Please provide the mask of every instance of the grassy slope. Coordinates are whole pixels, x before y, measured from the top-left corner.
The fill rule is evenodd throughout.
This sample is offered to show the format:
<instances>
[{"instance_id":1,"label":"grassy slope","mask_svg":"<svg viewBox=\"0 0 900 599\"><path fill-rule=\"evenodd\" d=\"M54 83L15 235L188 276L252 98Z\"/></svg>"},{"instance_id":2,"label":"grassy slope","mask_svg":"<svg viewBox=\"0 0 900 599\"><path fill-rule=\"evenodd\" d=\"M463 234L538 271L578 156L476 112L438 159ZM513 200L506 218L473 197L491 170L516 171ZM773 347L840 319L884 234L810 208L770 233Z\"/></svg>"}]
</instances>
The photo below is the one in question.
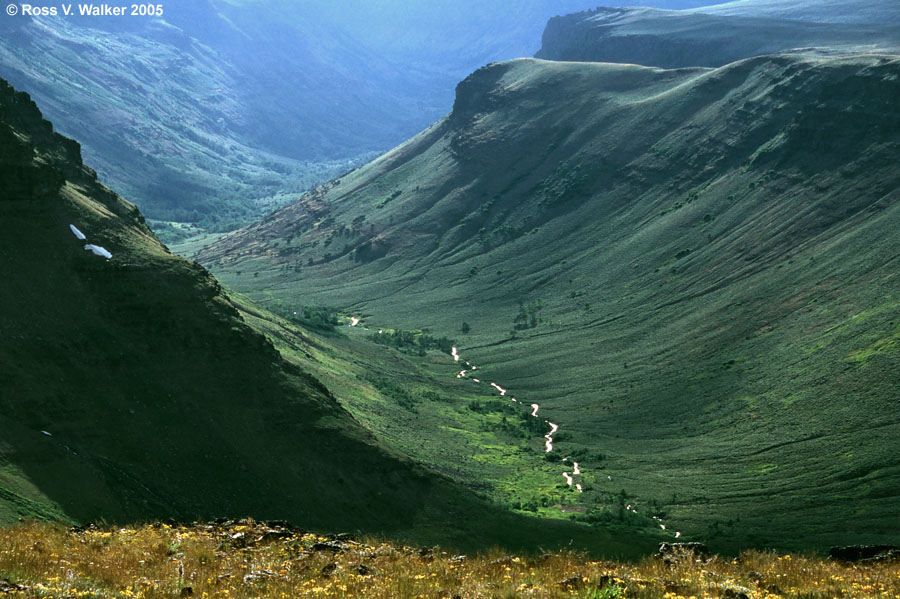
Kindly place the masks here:
<instances>
[{"instance_id":1,"label":"grassy slope","mask_svg":"<svg viewBox=\"0 0 900 599\"><path fill-rule=\"evenodd\" d=\"M235 294L233 300L250 326L265 333L286 358L320 379L354 417L381 440L502 505L524 513L533 512L546 517L586 520L602 518L605 522L640 528L656 527L649 513L619 517L619 497L609 492L582 494L566 485L561 473L573 468L558 461L570 449L559 434L556 453L546 455L543 435L550 431L543 418L532 418L527 403L516 405L490 387L455 377L462 366L454 363L450 356L433 351L421 357L372 343L371 334L361 325L354 329L344 325L337 331L322 333L303 329ZM586 489L599 489L603 474L588 471L576 479ZM598 456L574 457L583 462Z\"/></svg>"},{"instance_id":2,"label":"grassy slope","mask_svg":"<svg viewBox=\"0 0 900 599\"><path fill-rule=\"evenodd\" d=\"M248 327L212 277L199 266L173 255L153 237L136 208L98 183L93 172L82 165L77 144L54 133L30 99L3 83L0 91L0 163L7 192L0 200L0 256L5 266L0 299L0 429L0 520L25 516L82 521L98 518L118 522L167 517L183 519L240 516L286 519L312 529L377 531L408 539L467 547L499 543L520 547L573 543L600 553L631 555L651 549L655 535L600 532L563 522L544 523L490 507L462 489L413 465L399 453L386 449L352 419L320 383L294 365L283 361L266 339ZM84 251L68 228L71 222L114 255L110 262Z\"/></svg>"},{"instance_id":3,"label":"grassy slope","mask_svg":"<svg viewBox=\"0 0 900 599\"><path fill-rule=\"evenodd\" d=\"M896 540L891 523L898 506L897 418L892 399L897 383L900 320L893 232L896 227L900 122L887 107L897 95L898 62L889 56L834 59L777 56L746 60L720 69L665 71L634 66L513 61L479 70L460 85L453 114L394 151L301 199L298 203L207 248L199 257L229 285L271 306L337 305L365 313L371 326L422 328L452 336L466 320L473 332L460 339L465 355L484 368L485 376L536 402L573 435L569 443L608 455L604 468L614 478L610 486L665 503L670 523L729 547L745 543L817 546L844 541ZM539 327L510 334L519 303L530 304L543 301Z\"/></svg>"}]
</instances>

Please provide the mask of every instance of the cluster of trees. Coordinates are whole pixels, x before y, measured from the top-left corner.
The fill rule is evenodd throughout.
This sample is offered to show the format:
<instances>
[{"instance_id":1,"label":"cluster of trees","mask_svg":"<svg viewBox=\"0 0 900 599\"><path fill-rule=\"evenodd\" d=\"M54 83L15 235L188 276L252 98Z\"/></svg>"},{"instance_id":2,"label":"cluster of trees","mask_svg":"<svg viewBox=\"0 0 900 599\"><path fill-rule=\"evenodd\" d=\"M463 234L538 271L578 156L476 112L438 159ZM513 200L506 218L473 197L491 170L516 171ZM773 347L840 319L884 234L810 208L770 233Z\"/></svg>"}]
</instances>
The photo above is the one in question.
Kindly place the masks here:
<instances>
[{"instance_id":1,"label":"cluster of trees","mask_svg":"<svg viewBox=\"0 0 900 599\"><path fill-rule=\"evenodd\" d=\"M376 343L394 348L407 353L423 356L430 350L438 350L449 355L452 353L453 341L446 337L437 338L424 331L419 332L402 330L384 331L368 336Z\"/></svg>"},{"instance_id":2,"label":"cluster of trees","mask_svg":"<svg viewBox=\"0 0 900 599\"><path fill-rule=\"evenodd\" d=\"M339 323L337 310L333 308L321 306L303 306L298 310L281 314L289 320L308 328L324 332L333 332Z\"/></svg>"},{"instance_id":3,"label":"cluster of trees","mask_svg":"<svg viewBox=\"0 0 900 599\"><path fill-rule=\"evenodd\" d=\"M416 411L414 394L408 388L382 375L372 375L365 378L385 397L392 400L402 407L413 412Z\"/></svg>"},{"instance_id":4,"label":"cluster of trees","mask_svg":"<svg viewBox=\"0 0 900 599\"><path fill-rule=\"evenodd\" d=\"M479 414L503 414L499 422L486 420L482 422L482 430L506 433L516 438L529 439L544 436L550 429L543 418L534 418L528 409L514 405L508 401L493 399L489 400L474 400L467 405L468 409ZM553 456L552 460L560 460L558 452L551 452L546 456Z\"/></svg>"},{"instance_id":5,"label":"cluster of trees","mask_svg":"<svg viewBox=\"0 0 900 599\"><path fill-rule=\"evenodd\" d=\"M522 304L519 305L519 311L513 319L514 327L516 331L536 328L541 321L542 323L541 313L543 306L543 301L537 300L526 305Z\"/></svg>"}]
</instances>

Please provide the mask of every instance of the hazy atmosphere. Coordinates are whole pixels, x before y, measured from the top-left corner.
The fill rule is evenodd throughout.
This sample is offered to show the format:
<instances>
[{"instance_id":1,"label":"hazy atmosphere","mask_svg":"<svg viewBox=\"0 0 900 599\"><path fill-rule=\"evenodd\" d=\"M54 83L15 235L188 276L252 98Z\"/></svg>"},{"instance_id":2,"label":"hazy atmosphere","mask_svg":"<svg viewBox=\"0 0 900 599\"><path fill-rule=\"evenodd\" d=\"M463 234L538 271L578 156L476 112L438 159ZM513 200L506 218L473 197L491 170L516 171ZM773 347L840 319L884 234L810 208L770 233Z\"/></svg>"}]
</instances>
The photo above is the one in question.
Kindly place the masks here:
<instances>
[{"instance_id":1,"label":"hazy atmosphere","mask_svg":"<svg viewBox=\"0 0 900 599\"><path fill-rule=\"evenodd\" d=\"M598 4L572 0L328 0L172 0L151 5L49 1L0 3L0 596L45 598L476 597L811 598L900 596L900 301L897 241L900 212L900 6L895 0L752 0Z\"/></svg>"}]
</instances>

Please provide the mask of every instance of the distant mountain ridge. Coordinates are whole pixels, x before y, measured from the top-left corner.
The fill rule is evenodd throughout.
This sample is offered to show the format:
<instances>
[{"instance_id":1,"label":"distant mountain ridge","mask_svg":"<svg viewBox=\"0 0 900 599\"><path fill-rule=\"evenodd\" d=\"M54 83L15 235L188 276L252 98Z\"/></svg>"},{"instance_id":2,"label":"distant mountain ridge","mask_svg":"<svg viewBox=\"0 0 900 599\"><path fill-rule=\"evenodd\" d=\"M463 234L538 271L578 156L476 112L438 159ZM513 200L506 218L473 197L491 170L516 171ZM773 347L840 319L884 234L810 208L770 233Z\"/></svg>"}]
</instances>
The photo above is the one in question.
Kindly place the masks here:
<instances>
[{"instance_id":1,"label":"distant mountain ridge","mask_svg":"<svg viewBox=\"0 0 900 599\"><path fill-rule=\"evenodd\" d=\"M549 60L629 63L670 68L695 66L718 67L747 57L791 51L818 51L824 54L893 53L900 49L900 9L885 6L880 19L875 19L874 2L843 3L838 7L825 2L787 4L754 0L743 0L732 4L677 11L648 8L602 8L551 19L543 35L541 48L535 57Z\"/></svg>"},{"instance_id":2,"label":"distant mountain ridge","mask_svg":"<svg viewBox=\"0 0 900 599\"><path fill-rule=\"evenodd\" d=\"M789 0L735 0L730 2L690 9L691 11L717 15L736 15L824 23L863 24L900 24L900 6L893 2L882 0L815 0L800 2Z\"/></svg>"}]
</instances>

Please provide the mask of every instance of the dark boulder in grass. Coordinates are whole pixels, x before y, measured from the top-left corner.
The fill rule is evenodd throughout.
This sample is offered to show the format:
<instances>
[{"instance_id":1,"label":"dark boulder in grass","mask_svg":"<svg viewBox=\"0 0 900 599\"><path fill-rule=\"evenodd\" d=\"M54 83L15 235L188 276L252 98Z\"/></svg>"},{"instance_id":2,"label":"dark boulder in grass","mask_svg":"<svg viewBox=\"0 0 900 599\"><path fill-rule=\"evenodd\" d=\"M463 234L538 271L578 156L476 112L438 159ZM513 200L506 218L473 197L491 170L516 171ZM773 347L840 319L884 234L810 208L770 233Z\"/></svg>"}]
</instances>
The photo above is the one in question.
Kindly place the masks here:
<instances>
[{"instance_id":1,"label":"dark boulder in grass","mask_svg":"<svg viewBox=\"0 0 900 599\"><path fill-rule=\"evenodd\" d=\"M848 562L881 561L895 560L900 559L900 547L891 545L853 545L849 546L840 546L832 547L829 551L829 557L834 560Z\"/></svg>"},{"instance_id":2,"label":"dark boulder in grass","mask_svg":"<svg viewBox=\"0 0 900 599\"><path fill-rule=\"evenodd\" d=\"M710 553L706 544L699 542L689 542L671 543L665 542L660 544L657 556L667 562L667 563L677 561L686 557L693 559L707 557Z\"/></svg>"}]
</instances>

